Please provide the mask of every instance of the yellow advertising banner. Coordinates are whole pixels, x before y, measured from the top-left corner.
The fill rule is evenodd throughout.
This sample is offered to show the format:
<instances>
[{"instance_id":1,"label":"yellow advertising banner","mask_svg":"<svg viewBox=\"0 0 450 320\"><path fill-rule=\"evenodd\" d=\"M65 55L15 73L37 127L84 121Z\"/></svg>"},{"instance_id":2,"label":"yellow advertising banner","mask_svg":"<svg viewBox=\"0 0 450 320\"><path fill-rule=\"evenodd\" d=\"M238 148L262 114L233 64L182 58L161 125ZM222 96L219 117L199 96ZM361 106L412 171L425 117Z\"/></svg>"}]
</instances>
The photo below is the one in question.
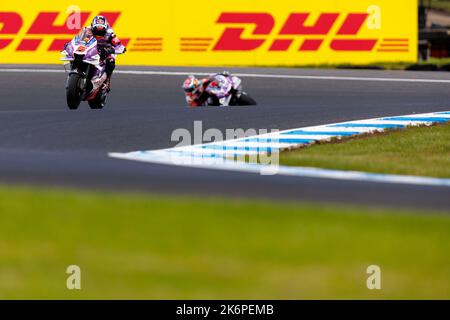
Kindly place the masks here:
<instances>
[{"instance_id":1,"label":"yellow advertising banner","mask_svg":"<svg viewBox=\"0 0 450 320\"><path fill-rule=\"evenodd\" d=\"M97 14L104 14L117 35L127 47L127 53L118 58L118 64L127 65L196 66L231 65L254 65L277 66L351 63L356 64L397 61L413 62L417 60L418 15L417 0L329 0L325 1L309 0L238 0L193 2L180 0L152 1L109 1L101 3L91 1L41 0L32 1L2 0L0 4L0 63L58 63L61 51L66 43Z\"/></svg>"}]
</instances>

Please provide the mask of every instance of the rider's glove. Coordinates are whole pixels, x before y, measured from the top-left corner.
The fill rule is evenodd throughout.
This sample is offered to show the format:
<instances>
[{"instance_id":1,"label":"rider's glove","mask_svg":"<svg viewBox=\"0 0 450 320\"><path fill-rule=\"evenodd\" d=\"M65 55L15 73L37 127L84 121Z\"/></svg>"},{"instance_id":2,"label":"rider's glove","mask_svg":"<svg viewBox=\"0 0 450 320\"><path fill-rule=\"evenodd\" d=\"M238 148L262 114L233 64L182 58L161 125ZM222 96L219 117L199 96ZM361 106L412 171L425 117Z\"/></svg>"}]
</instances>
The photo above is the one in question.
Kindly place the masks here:
<instances>
[{"instance_id":1,"label":"rider's glove","mask_svg":"<svg viewBox=\"0 0 450 320\"><path fill-rule=\"evenodd\" d=\"M101 48L99 53L101 60L105 60L107 56L105 48Z\"/></svg>"},{"instance_id":2,"label":"rider's glove","mask_svg":"<svg viewBox=\"0 0 450 320\"><path fill-rule=\"evenodd\" d=\"M103 47L100 52L100 56L102 60L106 59L108 56L115 53L115 49L111 46L105 46L107 47Z\"/></svg>"}]
</instances>

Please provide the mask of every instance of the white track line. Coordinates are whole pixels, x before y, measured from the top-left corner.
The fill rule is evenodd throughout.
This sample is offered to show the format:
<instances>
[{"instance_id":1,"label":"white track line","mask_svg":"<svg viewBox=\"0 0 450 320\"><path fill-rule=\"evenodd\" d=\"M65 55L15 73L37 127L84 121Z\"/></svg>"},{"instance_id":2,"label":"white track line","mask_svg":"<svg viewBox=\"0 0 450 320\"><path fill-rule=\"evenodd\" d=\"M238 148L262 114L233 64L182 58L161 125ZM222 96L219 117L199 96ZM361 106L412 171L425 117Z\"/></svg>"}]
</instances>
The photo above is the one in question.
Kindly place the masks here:
<instances>
[{"instance_id":1,"label":"white track line","mask_svg":"<svg viewBox=\"0 0 450 320\"><path fill-rule=\"evenodd\" d=\"M299 177L327 179L378 183L399 184L427 186L446 187L450 187L450 179L400 175L390 174L381 174L353 171L349 171L304 167L273 166L275 167L256 164L242 163L212 160L205 159L197 162L188 156L184 158L180 157L178 165L174 163L174 158L166 157L162 154L155 153L155 157L151 160L147 158L121 153L110 153L109 156L114 158L142 162L167 165L169 164L200 169L218 170L260 174L267 171L270 175L274 174L279 175Z\"/></svg>"},{"instance_id":2,"label":"white track line","mask_svg":"<svg viewBox=\"0 0 450 320\"><path fill-rule=\"evenodd\" d=\"M394 82L417 83L446 83L450 84L450 79L422 79L400 78L389 78L367 77L328 76L293 75L273 74L249 73L234 73L235 75L240 77L255 78L284 79L313 80L318 80L351 81L383 82ZM158 71L128 70L116 70L115 74L140 75L152 75L175 76L185 76L193 74L201 76L206 76L212 73L190 71L192 72ZM18 68L0 68L0 72L5 73L63 73L65 70L51 69L32 69L26 68L22 69Z\"/></svg>"},{"instance_id":3,"label":"white track line","mask_svg":"<svg viewBox=\"0 0 450 320\"><path fill-rule=\"evenodd\" d=\"M318 140L325 141L349 132L354 135L387 130L394 124L400 124L403 128L407 125L415 126L420 125L430 125L434 122L438 121L450 123L450 112L437 112L433 113L427 113L359 120L311 127L292 129L268 133L251 137L228 140L196 145L157 150L139 151L124 153L109 153L110 157L128 160L170 165L210 169L258 173L266 175L276 174L281 175L358 181L450 187L450 179L443 179L427 177L372 173L302 167L292 167L273 165L265 165L248 163L227 158L227 156L252 155L259 155L266 154L269 149L273 148L277 151L298 147L302 145L311 144ZM392 118L396 120L385 120ZM418 118L414 121L409 120Z\"/></svg>"}]
</instances>

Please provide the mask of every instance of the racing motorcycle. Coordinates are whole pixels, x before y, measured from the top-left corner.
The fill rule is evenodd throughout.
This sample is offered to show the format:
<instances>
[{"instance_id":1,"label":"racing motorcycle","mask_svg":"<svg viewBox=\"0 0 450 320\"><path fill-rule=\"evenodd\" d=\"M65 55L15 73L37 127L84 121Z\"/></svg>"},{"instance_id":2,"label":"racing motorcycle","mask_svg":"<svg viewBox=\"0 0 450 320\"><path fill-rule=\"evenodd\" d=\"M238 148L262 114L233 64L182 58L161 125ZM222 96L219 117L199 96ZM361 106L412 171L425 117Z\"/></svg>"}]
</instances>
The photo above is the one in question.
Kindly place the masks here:
<instances>
[{"instance_id":1,"label":"racing motorcycle","mask_svg":"<svg viewBox=\"0 0 450 320\"><path fill-rule=\"evenodd\" d=\"M65 66L69 65L70 69L66 83L66 96L68 108L72 110L77 109L82 101L87 101L91 109L102 109L105 105L107 96L109 92L109 88L104 81L108 78L105 71L105 66L100 57L100 53L97 48L97 41L89 29L84 29L81 33L74 38L71 42L66 45L65 49L60 53L65 56L60 59L67 62ZM116 54L124 53L116 50Z\"/></svg>"},{"instance_id":2,"label":"racing motorcycle","mask_svg":"<svg viewBox=\"0 0 450 320\"><path fill-rule=\"evenodd\" d=\"M226 74L216 74L205 89L205 92L208 96L206 102L207 106L233 106L256 105L256 101L245 92L243 90L242 84L242 80L235 76L226 73Z\"/></svg>"}]
</instances>

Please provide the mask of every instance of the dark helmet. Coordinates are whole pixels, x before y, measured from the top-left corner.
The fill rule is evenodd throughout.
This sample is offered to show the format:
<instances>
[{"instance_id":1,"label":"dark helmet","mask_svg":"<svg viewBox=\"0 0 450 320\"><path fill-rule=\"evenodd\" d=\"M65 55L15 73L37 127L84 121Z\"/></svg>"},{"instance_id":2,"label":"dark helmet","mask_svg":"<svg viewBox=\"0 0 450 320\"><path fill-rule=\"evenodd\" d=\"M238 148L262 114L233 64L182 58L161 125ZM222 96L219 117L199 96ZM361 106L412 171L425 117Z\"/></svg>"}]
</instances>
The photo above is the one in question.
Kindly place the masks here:
<instances>
[{"instance_id":1,"label":"dark helmet","mask_svg":"<svg viewBox=\"0 0 450 320\"><path fill-rule=\"evenodd\" d=\"M98 37L102 37L106 35L108 28L109 30L109 25L105 17L103 16L97 16L92 20L91 27L92 31L94 36Z\"/></svg>"}]
</instances>

